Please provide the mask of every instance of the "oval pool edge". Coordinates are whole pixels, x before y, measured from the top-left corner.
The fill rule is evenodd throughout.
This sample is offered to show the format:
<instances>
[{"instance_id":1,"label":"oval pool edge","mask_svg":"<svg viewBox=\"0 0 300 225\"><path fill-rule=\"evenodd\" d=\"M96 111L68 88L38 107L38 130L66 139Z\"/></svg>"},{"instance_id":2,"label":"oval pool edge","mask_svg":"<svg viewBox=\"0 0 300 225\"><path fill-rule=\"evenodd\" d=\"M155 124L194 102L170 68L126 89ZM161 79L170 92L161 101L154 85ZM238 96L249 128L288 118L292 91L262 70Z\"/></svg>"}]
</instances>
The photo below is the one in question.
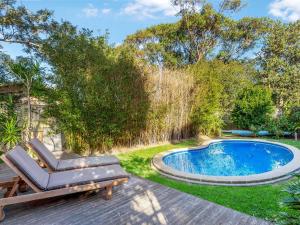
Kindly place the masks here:
<instances>
[{"instance_id":1,"label":"oval pool edge","mask_svg":"<svg viewBox=\"0 0 300 225\"><path fill-rule=\"evenodd\" d=\"M153 168L161 174L167 177L181 181L190 183L205 184L214 185L237 186L247 186L262 185L266 184L275 183L290 178L293 173L300 170L300 150L293 146L281 143L264 140L256 139L216 139L207 141L200 146L189 148L174 149L159 153L154 156L151 163ZM207 148L211 144L217 142L221 142L224 141L243 141L258 142L272 144L284 147L293 153L293 158L290 162L283 166L274 170L267 172L253 175L243 176L216 176L200 175L182 172L174 169L164 164L163 159L166 155L177 152L193 150L197 150Z\"/></svg>"}]
</instances>

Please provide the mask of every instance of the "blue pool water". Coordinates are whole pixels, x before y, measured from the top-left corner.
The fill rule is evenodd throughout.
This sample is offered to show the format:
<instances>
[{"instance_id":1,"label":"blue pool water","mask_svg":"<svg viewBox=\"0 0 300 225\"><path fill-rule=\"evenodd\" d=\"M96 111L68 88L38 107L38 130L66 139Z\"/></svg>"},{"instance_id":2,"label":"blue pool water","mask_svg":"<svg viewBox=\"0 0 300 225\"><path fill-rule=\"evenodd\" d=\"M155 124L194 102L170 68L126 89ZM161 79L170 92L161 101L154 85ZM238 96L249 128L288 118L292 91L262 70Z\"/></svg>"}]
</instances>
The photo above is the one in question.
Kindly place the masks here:
<instances>
[{"instance_id":1,"label":"blue pool water","mask_svg":"<svg viewBox=\"0 0 300 225\"><path fill-rule=\"evenodd\" d=\"M293 153L286 148L278 145L261 142L249 141L225 141L210 144L209 146L203 149L195 150L190 150L172 153L164 157L163 160L166 165L175 169L183 172L201 175L220 176L243 176L264 173L275 169L284 166L293 159Z\"/></svg>"}]
</instances>

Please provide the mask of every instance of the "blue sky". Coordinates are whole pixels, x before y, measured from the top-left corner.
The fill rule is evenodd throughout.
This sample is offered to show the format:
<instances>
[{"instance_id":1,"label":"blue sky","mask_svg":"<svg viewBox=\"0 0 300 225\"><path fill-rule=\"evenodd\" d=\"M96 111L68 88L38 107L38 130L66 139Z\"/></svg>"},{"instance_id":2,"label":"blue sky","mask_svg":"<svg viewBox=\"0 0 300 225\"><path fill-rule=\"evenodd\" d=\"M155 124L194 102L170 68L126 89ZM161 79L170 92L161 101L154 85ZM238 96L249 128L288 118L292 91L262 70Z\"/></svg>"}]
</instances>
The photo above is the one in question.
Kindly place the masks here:
<instances>
[{"instance_id":1,"label":"blue sky","mask_svg":"<svg viewBox=\"0 0 300 225\"><path fill-rule=\"evenodd\" d=\"M46 8L54 11L54 16L56 20L67 20L79 27L91 28L97 34L103 34L107 28L110 34L109 42L117 44L120 43L125 39L128 34L131 34L140 29L156 24L176 21L178 19L175 15L176 9L170 4L170 0L18 0L18 4L22 4L31 10L35 11L41 9ZM237 19L247 16L256 17L268 16L274 19L279 19L288 22L300 19L300 0L248 0L246 6L238 13L231 16ZM4 51L14 57L18 55L22 54L21 48L15 45L11 45L5 44ZM220 2L217 0L207 0L215 5Z\"/></svg>"}]
</instances>

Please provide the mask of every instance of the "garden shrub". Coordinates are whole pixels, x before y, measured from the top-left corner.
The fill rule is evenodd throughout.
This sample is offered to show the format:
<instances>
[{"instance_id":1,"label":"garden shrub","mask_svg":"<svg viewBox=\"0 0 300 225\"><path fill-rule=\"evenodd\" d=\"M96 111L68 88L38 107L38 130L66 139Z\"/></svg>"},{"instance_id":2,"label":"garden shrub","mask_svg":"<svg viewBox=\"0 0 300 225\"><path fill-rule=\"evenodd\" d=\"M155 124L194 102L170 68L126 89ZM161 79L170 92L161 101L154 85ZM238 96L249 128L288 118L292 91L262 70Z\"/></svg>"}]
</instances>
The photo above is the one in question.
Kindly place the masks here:
<instances>
[{"instance_id":1,"label":"garden shrub","mask_svg":"<svg viewBox=\"0 0 300 225\"><path fill-rule=\"evenodd\" d=\"M271 119L265 127L271 134L278 138L284 135L284 132L289 132L293 131L293 127L289 119L286 115L281 115L280 117Z\"/></svg>"},{"instance_id":2,"label":"garden shrub","mask_svg":"<svg viewBox=\"0 0 300 225\"><path fill-rule=\"evenodd\" d=\"M250 82L251 73L246 72L246 67L236 62L226 63L219 60L215 60L211 61L202 61L190 67L190 71L194 78L194 89L193 102L191 114L192 123L196 130L201 133L207 135L219 134L219 132L224 122L229 123L231 112L234 106L234 100L241 89L249 84Z\"/></svg>"},{"instance_id":3,"label":"garden shrub","mask_svg":"<svg viewBox=\"0 0 300 225\"><path fill-rule=\"evenodd\" d=\"M17 118L16 110L16 106L14 100L14 98L10 95L8 96L1 96L0 99L1 103L0 116L0 151L4 152L8 149L10 149L15 146L15 145L21 141L21 136L22 128Z\"/></svg>"},{"instance_id":4,"label":"garden shrub","mask_svg":"<svg viewBox=\"0 0 300 225\"><path fill-rule=\"evenodd\" d=\"M277 222L277 224L284 225L299 225L300 223L300 175L297 175L295 179L293 181L289 182L288 186L282 191L286 192L289 196L282 200L281 205L284 210L278 217Z\"/></svg>"},{"instance_id":5,"label":"garden shrub","mask_svg":"<svg viewBox=\"0 0 300 225\"><path fill-rule=\"evenodd\" d=\"M235 124L238 128L245 129L250 129L250 127L261 127L266 125L271 120L274 109L272 99L271 93L269 90L259 86L253 86L245 88L241 91L235 101L235 105L234 109L232 113L232 118Z\"/></svg>"},{"instance_id":6,"label":"garden shrub","mask_svg":"<svg viewBox=\"0 0 300 225\"><path fill-rule=\"evenodd\" d=\"M119 143L126 145L131 140L135 139L145 127L145 119L149 104L148 95L145 91L145 79L144 72L137 62L131 49L127 48L112 48L107 43L105 37L93 37L90 32L84 30L79 32L72 26L66 24L60 28L44 46L44 51L47 57L47 60L53 67L55 89L49 94L47 100L48 104L47 115L55 118L59 128L66 137L68 148L82 153L87 152L91 154L97 151L104 151Z\"/></svg>"},{"instance_id":7,"label":"garden shrub","mask_svg":"<svg viewBox=\"0 0 300 225\"><path fill-rule=\"evenodd\" d=\"M295 106L291 108L289 116L289 120L291 124L291 125L295 131L298 130L300 131L300 106Z\"/></svg>"},{"instance_id":8,"label":"garden shrub","mask_svg":"<svg viewBox=\"0 0 300 225\"><path fill-rule=\"evenodd\" d=\"M200 70L195 73L196 79L196 90L195 97L192 108L191 117L193 125L199 133L207 135L212 135L216 134L220 131L222 124L222 113L221 106L220 102L222 85L218 81L215 77L211 75L209 71Z\"/></svg>"}]
</instances>

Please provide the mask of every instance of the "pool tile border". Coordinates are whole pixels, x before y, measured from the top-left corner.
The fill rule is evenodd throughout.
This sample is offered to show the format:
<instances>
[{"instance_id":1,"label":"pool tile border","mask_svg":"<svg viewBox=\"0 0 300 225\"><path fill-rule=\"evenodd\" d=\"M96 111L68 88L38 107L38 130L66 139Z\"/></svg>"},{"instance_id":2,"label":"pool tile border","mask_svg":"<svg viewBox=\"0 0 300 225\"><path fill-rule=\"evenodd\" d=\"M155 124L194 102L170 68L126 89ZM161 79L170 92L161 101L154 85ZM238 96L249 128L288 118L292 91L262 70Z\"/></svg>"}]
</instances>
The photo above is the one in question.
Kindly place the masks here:
<instances>
[{"instance_id":1,"label":"pool tile border","mask_svg":"<svg viewBox=\"0 0 300 225\"><path fill-rule=\"evenodd\" d=\"M300 170L300 150L295 147L286 144L257 139L216 139L214 140L206 141L203 145L196 147L189 148L175 149L163 152L155 155L152 160L152 167L160 173L165 176L175 179L191 183L199 183L217 185L242 186L246 186L267 184L286 179L290 177L294 173ZM246 141L267 143L282 146L288 149L293 153L294 157L289 163L284 166L271 171L259 174L252 175L246 176L215 176L199 175L188 173L182 172L174 169L164 164L163 157L171 153L190 150L203 149L207 147L210 144L222 141L231 141L235 141L237 140L242 141Z\"/></svg>"}]
</instances>

